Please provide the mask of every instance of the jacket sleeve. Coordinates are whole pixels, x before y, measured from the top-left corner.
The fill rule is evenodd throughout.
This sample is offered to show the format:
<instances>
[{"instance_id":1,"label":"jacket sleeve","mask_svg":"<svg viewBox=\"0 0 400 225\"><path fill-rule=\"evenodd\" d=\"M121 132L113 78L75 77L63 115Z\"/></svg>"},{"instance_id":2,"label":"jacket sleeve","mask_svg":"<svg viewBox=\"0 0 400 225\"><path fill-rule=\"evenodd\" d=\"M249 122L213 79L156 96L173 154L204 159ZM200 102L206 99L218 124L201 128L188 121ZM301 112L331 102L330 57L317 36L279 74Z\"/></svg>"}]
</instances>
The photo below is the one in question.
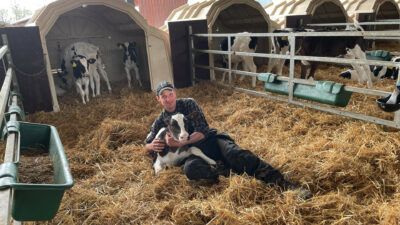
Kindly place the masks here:
<instances>
[{"instance_id":1,"label":"jacket sleeve","mask_svg":"<svg viewBox=\"0 0 400 225\"><path fill-rule=\"evenodd\" d=\"M199 132L203 134L207 137L208 137L209 132L210 128L200 107L194 99L189 99L192 101L189 101L187 105L189 113L194 117L196 117L192 119L192 125L195 132Z\"/></svg>"},{"instance_id":2,"label":"jacket sleeve","mask_svg":"<svg viewBox=\"0 0 400 225\"><path fill-rule=\"evenodd\" d=\"M156 136L158 132L161 128L166 127L162 118L163 118L161 113L157 119L156 117L156 119L153 123L147 136L145 140L146 145L147 144L152 142Z\"/></svg>"}]
</instances>

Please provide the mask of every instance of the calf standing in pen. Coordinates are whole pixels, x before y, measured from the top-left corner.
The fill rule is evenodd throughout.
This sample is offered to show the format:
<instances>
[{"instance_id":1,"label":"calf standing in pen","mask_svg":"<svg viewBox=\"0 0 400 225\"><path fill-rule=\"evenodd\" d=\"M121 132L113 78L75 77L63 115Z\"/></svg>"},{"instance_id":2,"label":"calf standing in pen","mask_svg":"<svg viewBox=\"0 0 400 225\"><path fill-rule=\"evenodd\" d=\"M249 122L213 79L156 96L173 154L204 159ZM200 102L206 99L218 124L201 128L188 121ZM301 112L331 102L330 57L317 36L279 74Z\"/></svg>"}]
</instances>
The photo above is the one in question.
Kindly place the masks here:
<instances>
[{"instance_id":1,"label":"calf standing in pen","mask_svg":"<svg viewBox=\"0 0 400 225\"><path fill-rule=\"evenodd\" d=\"M65 48L64 57L61 64L62 74L67 74L71 66L75 65L66 63L75 57L79 57L81 60L86 60L85 64L83 61L82 62L83 66L84 65L88 75L93 97L100 95L100 78L99 74L101 74L107 85L109 93L112 91L107 74L103 67L102 60L99 54L99 48L92 44L84 42L77 42L72 44Z\"/></svg>"},{"instance_id":2,"label":"calf standing in pen","mask_svg":"<svg viewBox=\"0 0 400 225\"><path fill-rule=\"evenodd\" d=\"M85 103L90 101L89 100L89 84L90 80L88 71L87 67L88 63L87 59L83 56L79 55L75 55L77 56L73 56L70 62L71 62L73 73L74 79L75 77L75 82L77 91L81 96L83 104L87 104ZM85 100L86 97L86 101Z\"/></svg>"},{"instance_id":3,"label":"calf standing in pen","mask_svg":"<svg viewBox=\"0 0 400 225\"><path fill-rule=\"evenodd\" d=\"M273 36L272 39L272 44L273 48L272 53L277 54L284 55L288 55L289 53L289 43L286 36ZM268 64L267 72L272 73L275 69L275 73L279 75L282 75L283 68L285 61L285 59L274 58L270 58ZM283 30L274 30L273 33L288 33L292 31L292 30L287 29Z\"/></svg>"},{"instance_id":4,"label":"calf standing in pen","mask_svg":"<svg viewBox=\"0 0 400 225\"><path fill-rule=\"evenodd\" d=\"M231 51L236 52L243 52L254 53L256 50L258 37L250 37L240 36L238 37L231 37ZM257 67L254 62L253 56L240 56L233 54L231 57L231 62L233 65L233 69L236 70L239 64L242 62L243 70L255 73L257 72ZM220 44L220 49L224 51L228 51L228 39L224 38ZM227 63L229 63L227 55L223 55L223 65L226 69ZM254 88L256 85L256 77L252 76L252 82L251 86ZM222 82L224 82L227 72L224 72L222 76ZM244 75L241 75L240 81L244 80ZM244 32L239 34L244 34L248 32Z\"/></svg>"},{"instance_id":5,"label":"calf standing in pen","mask_svg":"<svg viewBox=\"0 0 400 225\"><path fill-rule=\"evenodd\" d=\"M214 180L218 180L218 176L229 169L238 174L246 173L271 185L278 185L286 190L298 190L300 197L308 198L311 194L307 190L297 187L285 180L282 174L250 151L240 148L229 135L222 133L217 135L217 130L209 127L204 115L201 109L194 99L190 98L176 99L176 94L173 85L165 81L158 84L156 90L156 98L164 108L162 112L154 122L145 141L146 143L145 148L150 153L154 152L157 153L163 152L166 146L179 148L185 146L192 147L196 147L201 150L204 155L215 161L219 160L223 162L224 166L224 170L212 167L210 161L204 160L204 158L194 154L190 155L182 162L184 166L184 172L189 180L194 180L207 179ZM189 138L185 138L186 134L178 141L170 135L166 134L164 139L156 137L165 126L166 128L165 120L178 113L188 116L194 113L198 114L197 118L192 120L187 120L187 130Z\"/></svg>"},{"instance_id":6,"label":"calf standing in pen","mask_svg":"<svg viewBox=\"0 0 400 225\"><path fill-rule=\"evenodd\" d=\"M366 55L364 45L364 40L362 36L331 36L317 37L312 36L308 37L304 37L301 43L300 47L298 51L300 55L307 56L332 57L336 57L340 55L344 55L348 58L355 59L366 59ZM362 65L352 64L353 68L357 70L358 74L360 74L359 79L359 83L362 84L366 81L369 88L372 87L371 72L368 65ZM313 78L319 62L310 61L310 62L302 60L301 65L301 77L302 79L306 78L307 69L310 67L310 71L307 79Z\"/></svg>"},{"instance_id":7,"label":"calf standing in pen","mask_svg":"<svg viewBox=\"0 0 400 225\"><path fill-rule=\"evenodd\" d=\"M130 71L133 70L135 71L136 79L139 83L140 87L143 84L141 83L139 71L137 63L137 56L135 48L136 48L136 42L126 42L124 43L118 43L117 46L124 51L123 59L122 60L125 67L124 68L126 72L128 82L128 86L130 89L131 85L131 76Z\"/></svg>"},{"instance_id":8,"label":"calf standing in pen","mask_svg":"<svg viewBox=\"0 0 400 225\"><path fill-rule=\"evenodd\" d=\"M211 165L215 165L217 163L208 157L198 148L194 146L188 147L190 146L186 145L179 147L172 147L165 145L164 149L160 152L156 153L153 166L156 174L165 167L166 163L167 164L174 166L178 165L181 161L185 159L191 155L195 155L201 158ZM190 139L190 137L187 131L188 130L189 120L195 119L197 113L195 112L188 116L184 116L183 114L179 113L165 119L165 123L167 124L167 127L160 129L158 133L155 138L158 139L165 140L167 135L171 135L175 141L179 142L183 142Z\"/></svg>"}]
</instances>

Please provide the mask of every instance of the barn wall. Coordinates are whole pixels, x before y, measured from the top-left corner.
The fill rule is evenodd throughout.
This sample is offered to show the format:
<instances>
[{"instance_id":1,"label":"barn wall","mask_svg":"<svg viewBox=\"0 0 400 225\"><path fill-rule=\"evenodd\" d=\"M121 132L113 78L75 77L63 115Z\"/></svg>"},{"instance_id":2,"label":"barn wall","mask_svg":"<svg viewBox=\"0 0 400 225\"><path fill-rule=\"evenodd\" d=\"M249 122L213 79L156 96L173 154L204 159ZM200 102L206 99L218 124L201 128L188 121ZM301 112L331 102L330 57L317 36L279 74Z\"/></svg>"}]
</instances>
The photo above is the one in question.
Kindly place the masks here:
<instances>
[{"instance_id":1,"label":"barn wall","mask_svg":"<svg viewBox=\"0 0 400 225\"><path fill-rule=\"evenodd\" d=\"M158 27L162 26L164 24L165 20L174 9L182 5L187 3L187 0L139 0L139 10L142 15L147 19L149 24L153 26Z\"/></svg>"}]
</instances>

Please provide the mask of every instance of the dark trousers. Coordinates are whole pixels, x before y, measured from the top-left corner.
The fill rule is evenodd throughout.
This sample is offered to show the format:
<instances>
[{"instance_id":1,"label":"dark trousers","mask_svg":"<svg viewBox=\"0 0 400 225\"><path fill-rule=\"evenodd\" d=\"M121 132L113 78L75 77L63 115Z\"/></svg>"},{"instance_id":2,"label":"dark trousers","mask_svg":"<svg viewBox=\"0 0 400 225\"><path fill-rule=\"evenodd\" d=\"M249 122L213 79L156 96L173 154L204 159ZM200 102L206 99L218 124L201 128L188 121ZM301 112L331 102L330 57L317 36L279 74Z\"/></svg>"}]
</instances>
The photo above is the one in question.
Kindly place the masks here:
<instances>
[{"instance_id":1,"label":"dark trousers","mask_svg":"<svg viewBox=\"0 0 400 225\"><path fill-rule=\"evenodd\" d=\"M238 174L246 173L251 176L263 181L268 184L277 184L281 186L285 186L289 184L289 182L285 181L283 175L277 170L262 160L250 151L240 148L227 134L221 134L208 138L204 141L193 146L195 146L199 148L209 157L215 160L221 160L227 168ZM188 157L184 163L184 172L189 180L208 179L217 179L219 175L218 170L197 156L193 155Z\"/></svg>"}]
</instances>

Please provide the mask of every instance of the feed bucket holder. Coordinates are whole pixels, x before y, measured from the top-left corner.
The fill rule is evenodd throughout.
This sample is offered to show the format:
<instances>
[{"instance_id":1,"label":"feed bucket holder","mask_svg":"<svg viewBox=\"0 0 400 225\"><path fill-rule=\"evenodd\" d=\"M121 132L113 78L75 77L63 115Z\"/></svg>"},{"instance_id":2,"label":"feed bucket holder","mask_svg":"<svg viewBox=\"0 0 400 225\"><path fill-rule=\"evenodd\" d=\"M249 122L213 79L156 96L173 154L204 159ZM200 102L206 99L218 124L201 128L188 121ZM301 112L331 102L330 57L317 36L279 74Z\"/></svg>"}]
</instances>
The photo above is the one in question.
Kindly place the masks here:
<instances>
[{"instance_id":1,"label":"feed bucket holder","mask_svg":"<svg viewBox=\"0 0 400 225\"><path fill-rule=\"evenodd\" d=\"M366 54L366 58L369 60L374 60L387 61L391 61L392 57L392 56L389 51L381 50L375 50L368 53Z\"/></svg>"},{"instance_id":2,"label":"feed bucket holder","mask_svg":"<svg viewBox=\"0 0 400 225\"><path fill-rule=\"evenodd\" d=\"M9 187L13 188L12 216L15 220L22 221L29 221L50 220L56 215L65 190L73 187L73 181L63 147L57 131L55 127L49 125L23 122L9 121L7 124L8 132L14 132L18 133L19 143L18 161L20 151L28 151L32 149L42 149L49 153L53 166L54 176L53 174L54 184L39 184L17 183L17 170L12 166L8 165L4 166L3 173L6 180L0 183L0 188ZM16 128L16 122L20 128ZM18 165L19 161L13 163ZM0 172L0 181L2 180Z\"/></svg>"},{"instance_id":3,"label":"feed bucket holder","mask_svg":"<svg viewBox=\"0 0 400 225\"><path fill-rule=\"evenodd\" d=\"M330 81L318 81L315 86L308 85L295 83L293 89L293 96L304 99L337 106L345 107L348 103L352 93L343 89L344 85ZM287 81L281 81L276 79L278 75L270 73L262 73L258 75L258 80L265 82L264 89L267 91L279 94L288 95L289 93L289 85Z\"/></svg>"}]
</instances>

